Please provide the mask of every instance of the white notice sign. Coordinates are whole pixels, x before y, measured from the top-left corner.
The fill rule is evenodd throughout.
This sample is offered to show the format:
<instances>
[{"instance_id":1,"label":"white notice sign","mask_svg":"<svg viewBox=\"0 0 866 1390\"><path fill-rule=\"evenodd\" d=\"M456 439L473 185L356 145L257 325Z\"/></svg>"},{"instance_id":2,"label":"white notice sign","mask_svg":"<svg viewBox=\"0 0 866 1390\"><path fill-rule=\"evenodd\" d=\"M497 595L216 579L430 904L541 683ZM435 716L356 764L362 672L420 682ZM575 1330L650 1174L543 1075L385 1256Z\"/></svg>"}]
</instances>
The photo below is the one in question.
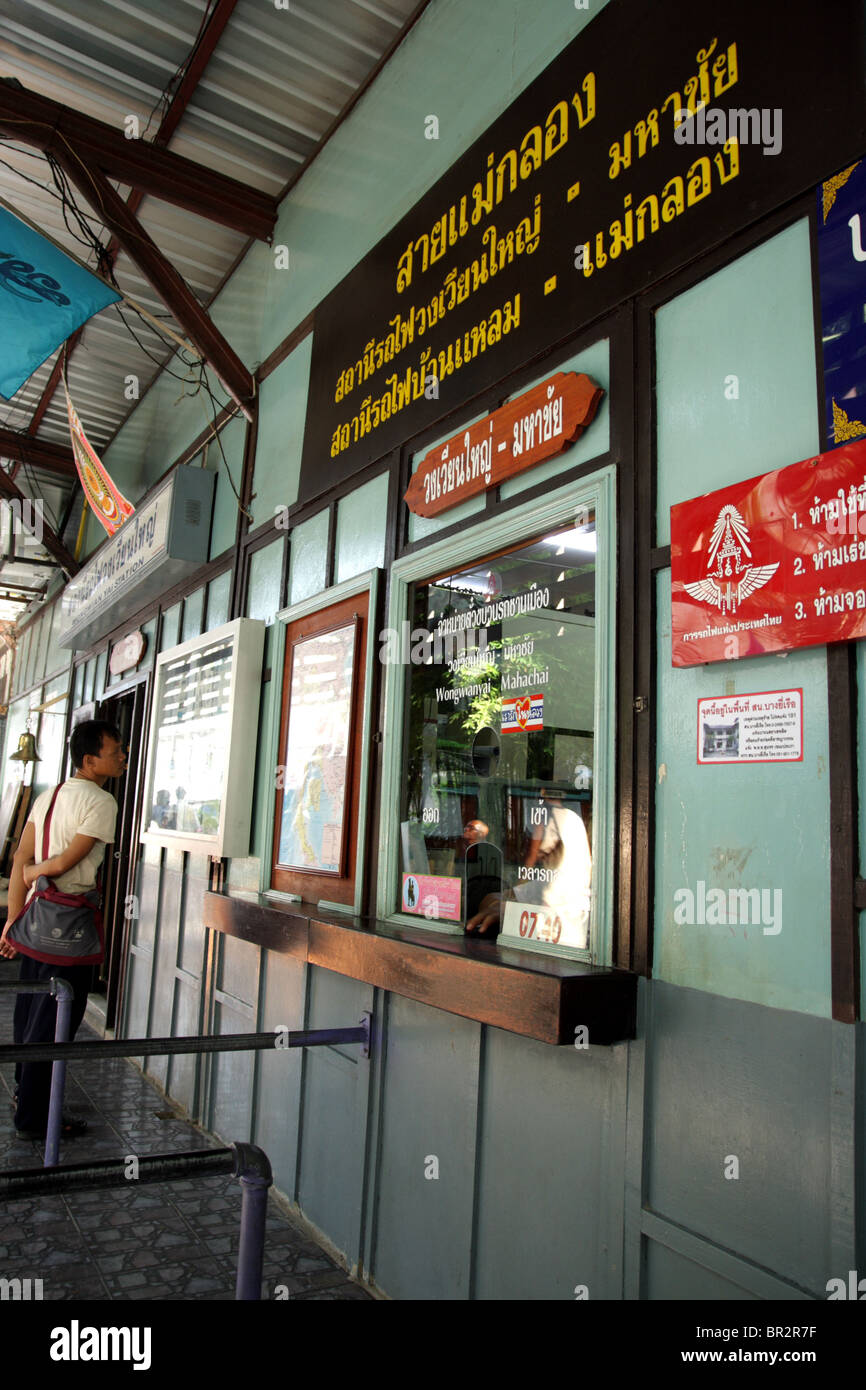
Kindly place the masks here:
<instances>
[{"instance_id":1,"label":"white notice sign","mask_svg":"<svg viewBox=\"0 0 866 1390\"><path fill-rule=\"evenodd\" d=\"M802 688L749 694L699 699L697 725L697 763L803 761L803 697Z\"/></svg>"}]
</instances>

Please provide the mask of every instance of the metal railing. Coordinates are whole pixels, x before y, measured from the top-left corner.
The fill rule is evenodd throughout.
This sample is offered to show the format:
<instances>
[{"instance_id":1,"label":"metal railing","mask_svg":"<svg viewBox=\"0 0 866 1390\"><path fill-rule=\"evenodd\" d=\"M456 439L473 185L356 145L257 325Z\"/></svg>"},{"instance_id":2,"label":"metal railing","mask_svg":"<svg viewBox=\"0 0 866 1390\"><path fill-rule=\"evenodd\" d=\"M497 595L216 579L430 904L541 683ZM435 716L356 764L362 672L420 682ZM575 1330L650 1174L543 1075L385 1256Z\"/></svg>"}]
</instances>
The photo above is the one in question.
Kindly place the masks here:
<instances>
[{"instance_id":1,"label":"metal railing","mask_svg":"<svg viewBox=\"0 0 866 1390\"><path fill-rule=\"evenodd\" d=\"M69 982L61 977L51 977L48 981L0 982L0 990L18 993L51 993L57 998L57 1011L55 1029L55 1044L67 1044L74 992ZM56 1166L59 1160L59 1148L67 1059L53 1059L44 1159L44 1168Z\"/></svg>"},{"instance_id":2,"label":"metal railing","mask_svg":"<svg viewBox=\"0 0 866 1390\"><path fill-rule=\"evenodd\" d=\"M12 1199L73 1189L114 1187L128 1184L127 1160L103 1160L87 1164L56 1166L66 1068L68 1061L92 1061L155 1055L194 1054L248 1050L257 1051L361 1043L363 1056L370 1056L372 1015L365 1013L358 1025L341 1028L290 1031L281 1027L271 1032L226 1035L147 1038L74 1042L64 1040L68 1029L73 990L65 979L53 977L48 982L0 982L0 989L24 993L50 992L57 995L58 1009L54 1044L0 1044L0 1062L54 1062L44 1165L43 1169L28 1169L0 1174L0 1198ZM256 1145L235 1142L232 1148L138 1157L138 1182L153 1182L183 1177L193 1172L200 1176L233 1171L242 1184L241 1228L236 1291L236 1300L260 1299L267 1195L273 1180L269 1159Z\"/></svg>"},{"instance_id":3,"label":"metal railing","mask_svg":"<svg viewBox=\"0 0 866 1390\"><path fill-rule=\"evenodd\" d=\"M264 1252L267 1194L273 1180L270 1162L262 1150L252 1144L240 1142L229 1147L211 1150L142 1156L137 1159L136 1183L153 1183L196 1176L203 1177L232 1173L240 1180L242 1191L241 1220L235 1295L236 1301L260 1301ZM128 1161L111 1159L47 1169L28 1169L0 1174L0 1199L14 1200L21 1197L44 1196L62 1192L100 1189L129 1186Z\"/></svg>"}]
</instances>

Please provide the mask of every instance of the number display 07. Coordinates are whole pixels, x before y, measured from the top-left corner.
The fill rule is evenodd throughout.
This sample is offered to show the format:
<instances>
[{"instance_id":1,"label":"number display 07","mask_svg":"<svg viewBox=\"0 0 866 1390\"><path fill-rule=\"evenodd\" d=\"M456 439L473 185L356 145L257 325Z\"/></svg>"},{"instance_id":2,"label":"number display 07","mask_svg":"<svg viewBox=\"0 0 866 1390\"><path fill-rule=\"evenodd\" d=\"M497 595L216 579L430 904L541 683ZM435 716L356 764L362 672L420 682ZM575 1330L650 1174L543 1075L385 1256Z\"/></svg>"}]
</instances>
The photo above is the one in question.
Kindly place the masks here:
<instances>
[{"instance_id":1,"label":"number display 07","mask_svg":"<svg viewBox=\"0 0 866 1390\"><path fill-rule=\"evenodd\" d=\"M559 942L561 936L562 926L561 920L558 915L554 917L552 924L547 914L525 909L521 914L519 925L520 936L526 938L536 937L536 939L553 943ZM536 936L536 926L538 931Z\"/></svg>"}]
</instances>

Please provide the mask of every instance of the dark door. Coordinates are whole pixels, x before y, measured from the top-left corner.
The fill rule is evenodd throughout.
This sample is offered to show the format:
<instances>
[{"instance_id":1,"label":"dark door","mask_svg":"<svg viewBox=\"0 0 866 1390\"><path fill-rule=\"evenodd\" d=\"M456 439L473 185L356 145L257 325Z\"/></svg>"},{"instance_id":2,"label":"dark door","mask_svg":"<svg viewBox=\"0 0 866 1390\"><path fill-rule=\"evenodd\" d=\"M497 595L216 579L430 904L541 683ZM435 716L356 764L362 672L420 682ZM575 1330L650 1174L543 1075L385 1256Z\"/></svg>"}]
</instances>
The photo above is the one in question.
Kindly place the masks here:
<instances>
[{"instance_id":1,"label":"dark door","mask_svg":"<svg viewBox=\"0 0 866 1390\"><path fill-rule=\"evenodd\" d=\"M106 944L104 960L100 966L96 990L106 994L106 1028L113 1028L116 1022L124 970L126 946L125 929L129 920L125 911L128 897L134 890L136 860L138 851L137 820L139 794L143 775L143 728L147 680L124 692L102 701L97 717L114 723L120 731L122 743L128 754L127 769L123 776L106 782L105 787L119 802L115 842L106 852L103 874L103 908Z\"/></svg>"}]
</instances>

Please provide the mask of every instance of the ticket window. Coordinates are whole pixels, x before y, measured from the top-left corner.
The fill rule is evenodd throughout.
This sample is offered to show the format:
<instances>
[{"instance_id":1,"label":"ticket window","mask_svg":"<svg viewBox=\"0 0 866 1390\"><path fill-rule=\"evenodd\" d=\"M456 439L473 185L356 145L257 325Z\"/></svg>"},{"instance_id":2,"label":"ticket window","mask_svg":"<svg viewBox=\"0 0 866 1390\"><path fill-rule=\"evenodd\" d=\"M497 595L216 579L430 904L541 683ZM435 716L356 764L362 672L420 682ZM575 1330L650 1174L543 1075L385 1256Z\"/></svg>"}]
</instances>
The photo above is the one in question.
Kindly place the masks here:
<instances>
[{"instance_id":1,"label":"ticket window","mask_svg":"<svg viewBox=\"0 0 866 1390\"><path fill-rule=\"evenodd\" d=\"M399 888L402 910L443 928L484 940L581 954L590 950L593 859L593 803L596 768L596 517L585 509L579 525L553 530L505 552L408 588L413 640L426 630L428 650L418 640L407 674L406 728L401 789Z\"/></svg>"}]
</instances>

